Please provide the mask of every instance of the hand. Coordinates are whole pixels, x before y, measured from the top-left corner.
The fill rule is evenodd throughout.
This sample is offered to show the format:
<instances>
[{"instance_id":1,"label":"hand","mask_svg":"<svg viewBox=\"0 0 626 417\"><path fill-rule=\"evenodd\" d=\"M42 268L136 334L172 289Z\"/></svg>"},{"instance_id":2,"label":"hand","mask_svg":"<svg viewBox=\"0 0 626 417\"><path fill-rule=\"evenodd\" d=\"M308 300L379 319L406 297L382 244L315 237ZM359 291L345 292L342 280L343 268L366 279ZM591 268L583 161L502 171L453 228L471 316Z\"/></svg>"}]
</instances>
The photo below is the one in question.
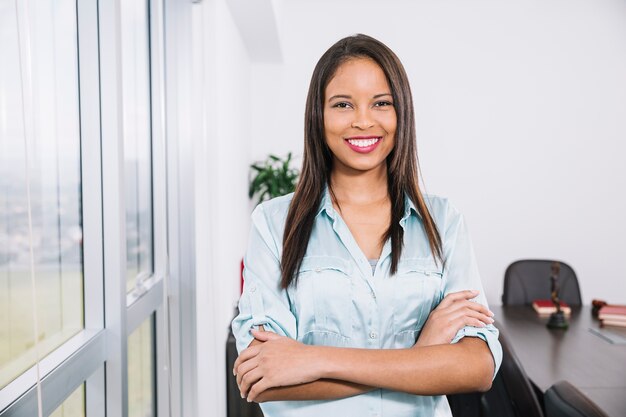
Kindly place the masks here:
<instances>
[{"instance_id":1,"label":"hand","mask_svg":"<svg viewBox=\"0 0 626 417\"><path fill-rule=\"evenodd\" d=\"M252 330L253 337L264 343L253 345L242 351L235 362L233 371L237 378L237 382L243 399L245 396L249 402L254 400L267 389L275 387L296 385L314 381L321 378L313 347L301 343L287 337L281 336L271 332Z\"/></svg>"},{"instance_id":2,"label":"hand","mask_svg":"<svg viewBox=\"0 0 626 417\"><path fill-rule=\"evenodd\" d=\"M478 295L478 291L474 290L468 290L448 294L430 314L415 345L416 347L423 346L429 346L441 344L449 344L460 329L466 326L483 327L494 322L492 318L493 314L488 308L481 304L470 300Z\"/></svg>"}]
</instances>

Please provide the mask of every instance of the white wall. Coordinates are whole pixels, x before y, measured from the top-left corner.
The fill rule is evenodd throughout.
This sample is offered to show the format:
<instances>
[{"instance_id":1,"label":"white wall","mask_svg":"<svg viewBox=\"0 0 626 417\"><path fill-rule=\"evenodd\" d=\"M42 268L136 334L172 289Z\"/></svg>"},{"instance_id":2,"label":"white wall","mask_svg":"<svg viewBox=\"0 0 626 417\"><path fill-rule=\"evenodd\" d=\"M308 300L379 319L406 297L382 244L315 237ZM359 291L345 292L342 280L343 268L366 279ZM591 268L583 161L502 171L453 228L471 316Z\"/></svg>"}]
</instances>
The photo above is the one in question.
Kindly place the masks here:
<instances>
[{"instance_id":1,"label":"white wall","mask_svg":"<svg viewBox=\"0 0 626 417\"><path fill-rule=\"evenodd\" d=\"M510 262L522 258L558 258L571 264L579 275L585 303L596 297L626 304L626 274L620 266L625 253L626 219L626 165L623 161L626 151L626 5L622 0L488 1L439 0L374 2L369 0L275 0L284 63L252 65L251 81L251 160L263 159L268 153L302 152L303 111L308 82L317 59L335 40L358 31L379 38L397 53L405 65L412 84L418 122L418 145L427 192L449 197L465 214L471 230L489 302L499 304L504 270Z\"/></svg>"},{"instance_id":2,"label":"white wall","mask_svg":"<svg viewBox=\"0 0 626 417\"><path fill-rule=\"evenodd\" d=\"M234 305L239 293L240 263L244 253L249 227L249 207L247 194L249 157L248 143L250 124L250 62L248 54L225 0L206 0L194 5L193 36L196 72L194 78L196 105L199 109L197 116L201 119L203 133L197 142L195 166L196 195L196 263L197 358L198 416L226 416L226 377L225 346Z\"/></svg>"}]
</instances>

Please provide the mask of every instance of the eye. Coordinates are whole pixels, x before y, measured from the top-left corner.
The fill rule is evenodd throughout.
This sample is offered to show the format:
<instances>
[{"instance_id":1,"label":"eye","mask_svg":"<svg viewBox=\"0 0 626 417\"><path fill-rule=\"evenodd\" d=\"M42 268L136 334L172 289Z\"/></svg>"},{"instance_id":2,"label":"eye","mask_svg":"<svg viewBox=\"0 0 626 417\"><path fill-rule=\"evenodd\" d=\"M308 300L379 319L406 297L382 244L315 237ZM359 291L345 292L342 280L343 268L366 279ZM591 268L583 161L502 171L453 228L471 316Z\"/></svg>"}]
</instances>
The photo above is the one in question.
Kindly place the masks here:
<instances>
[{"instance_id":1,"label":"eye","mask_svg":"<svg viewBox=\"0 0 626 417\"><path fill-rule=\"evenodd\" d=\"M351 107L350 103L344 102L339 102L332 105L333 108L345 109Z\"/></svg>"},{"instance_id":2,"label":"eye","mask_svg":"<svg viewBox=\"0 0 626 417\"><path fill-rule=\"evenodd\" d=\"M389 101L379 101L374 104L374 107L382 107L393 106L393 103Z\"/></svg>"}]
</instances>

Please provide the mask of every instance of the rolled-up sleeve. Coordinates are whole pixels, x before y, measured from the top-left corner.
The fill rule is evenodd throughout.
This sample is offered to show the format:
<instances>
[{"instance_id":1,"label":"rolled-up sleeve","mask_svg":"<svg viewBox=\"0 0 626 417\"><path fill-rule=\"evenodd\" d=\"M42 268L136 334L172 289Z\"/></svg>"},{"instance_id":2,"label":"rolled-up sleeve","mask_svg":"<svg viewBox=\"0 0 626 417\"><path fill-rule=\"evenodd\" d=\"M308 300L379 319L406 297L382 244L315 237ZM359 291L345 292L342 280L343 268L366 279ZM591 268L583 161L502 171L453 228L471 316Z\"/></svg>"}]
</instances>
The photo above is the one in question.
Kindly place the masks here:
<instances>
[{"instance_id":1,"label":"rolled-up sleeve","mask_svg":"<svg viewBox=\"0 0 626 417\"><path fill-rule=\"evenodd\" d=\"M265 330L292 338L296 338L296 320L289 307L288 293L280 287L281 276L277 242L271 232L263 205L259 205L254 211L251 217L251 230L247 250L244 259L244 288L239 303L239 313L232 323L232 330L236 340L238 353L247 348L253 339L250 330L263 324Z\"/></svg>"},{"instance_id":2,"label":"rolled-up sleeve","mask_svg":"<svg viewBox=\"0 0 626 417\"><path fill-rule=\"evenodd\" d=\"M474 301L487 306L487 302L482 285L471 241L463 216L453 207L448 207L445 225L444 242L444 254L446 262L444 270L442 296L445 296L450 293L465 290L478 290L479 294ZM484 327L467 326L458 331L451 343L456 343L464 337L479 337L487 343L494 360L494 378L499 368L502 360L502 349L498 339L499 332L496 327L491 324Z\"/></svg>"}]
</instances>

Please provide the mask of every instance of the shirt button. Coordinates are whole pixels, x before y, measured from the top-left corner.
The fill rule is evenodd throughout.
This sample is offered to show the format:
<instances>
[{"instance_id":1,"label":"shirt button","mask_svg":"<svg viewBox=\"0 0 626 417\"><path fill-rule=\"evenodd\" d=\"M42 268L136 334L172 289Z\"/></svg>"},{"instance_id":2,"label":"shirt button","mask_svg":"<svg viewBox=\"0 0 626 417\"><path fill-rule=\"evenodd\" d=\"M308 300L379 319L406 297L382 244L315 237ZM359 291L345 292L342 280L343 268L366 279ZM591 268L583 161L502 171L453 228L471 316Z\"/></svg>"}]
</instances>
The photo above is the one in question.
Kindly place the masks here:
<instances>
[{"instance_id":1,"label":"shirt button","mask_svg":"<svg viewBox=\"0 0 626 417\"><path fill-rule=\"evenodd\" d=\"M378 335L377 334L376 332L371 332L370 331L369 336L372 339L376 339Z\"/></svg>"},{"instance_id":2,"label":"shirt button","mask_svg":"<svg viewBox=\"0 0 626 417\"><path fill-rule=\"evenodd\" d=\"M319 267L315 269L316 274L317 273L321 272L321 267L320 269Z\"/></svg>"},{"instance_id":3,"label":"shirt button","mask_svg":"<svg viewBox=\"0 0 626 417\"><path fill-rule=\"evenodd\" d=\"M254 286L250 288L250 292L254 293L256 291L256 287Z\"/></svg>"}]
</instances>

